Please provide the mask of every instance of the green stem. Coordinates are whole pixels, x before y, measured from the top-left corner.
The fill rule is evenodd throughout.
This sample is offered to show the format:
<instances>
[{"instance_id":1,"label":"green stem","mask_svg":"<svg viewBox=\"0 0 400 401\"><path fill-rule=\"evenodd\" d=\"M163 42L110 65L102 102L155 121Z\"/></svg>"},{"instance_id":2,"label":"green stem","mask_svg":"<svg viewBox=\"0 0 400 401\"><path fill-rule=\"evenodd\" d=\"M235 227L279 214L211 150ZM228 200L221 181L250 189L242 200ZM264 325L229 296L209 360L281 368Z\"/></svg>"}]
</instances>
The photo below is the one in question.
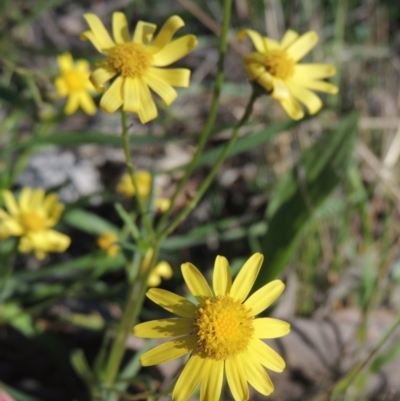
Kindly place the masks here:
<instances>
[{"instance_id":1,"label":"green stem","mask_svg":"<svg viewBox=\"0 0 400 401\"><path fill-rule=\"evenodd\" d=\"M223 162L224 162L237 138L239 131L243 124L247 121L251 114L255 100L259 97L259 92L254 88L244 113L242 117L233 130L232 135L217 160L212 169L201 185L196 195L186 206L176 218L170 223L166 229L162 232L157 237L160 242L168 236L186 217L194 208L200 200L211 183Z\"/></svg>"},{"instance_id":2,"label":"green stem","mask_svg":"<svg viewBox=\"0 0 400 401\"><path fill-rule=\"evenodd\" d=\"M147 231L149 234L153 233L153 229L150 221L146 212L144 200L140 194L138 184L136 178L136 174L134 165L131 158L129 138L128 132L127 119L127 115L125 111L121 110L122 136L122 145L124 152L126 163L128 169L128 173L132 181L135 190L135 194L139 208L139 212L142 218Z\"/></svg>"},{"instance_id":3,"label":"green stem","mask_svg":"<svg viewBox=\"0 0 400 401\"><path fill-rule=\"evenodd\" d=\"M147 282L150 274L154 266L158 256L159 246L160 242L156 242L153 247L153 254L150 266L144 273L140 268L143 261L143 257L139 259L138 263L140 264L137 277L130 286L121 321L118 327L116 336L113 343L105 372L104 381L104 386L107 388L112 388L119 370L120 365L125 352L125 347L126 341L141 310L147 289Z\"/></svg>"},{"instance_id":4,"label":"green stem","mask_svg":"<svg viewBox=\"0 0 400 401\"><path fill-rule=\"evenodd\" d=\"M5 295L6 297L6 293L4 290L6 286L8 280L11 276L14 270L15 265L15 261L18 251L19 244L20 240L19 238L15 238L12 248L9 253L8 258L7 265L3 271L3 272L0 278L0 305L4 300Z\"/></svg>"},{"instance_id":5,"label":"green stem","mask_svg":"<svg viewBox=\"0 0 400 401\"><path fill-rule=\"evenodd\" d=\"M218 109L221 90L224 79L224 62L227 49L227 42L231 13L232 0L225 0L224 5L222 25L219 46L219 59L217 69L217 73L214 86L213 97L211 107L204 127L201 133L198 145L195 153L190 163L185 168L184 175L178 184L171 199L170 207L163 215L157 227L157 231L161 230L171 213L173 209L174 202L184 186L188 181L205 146L214 124Z\"/></svg>"}]
</instances>

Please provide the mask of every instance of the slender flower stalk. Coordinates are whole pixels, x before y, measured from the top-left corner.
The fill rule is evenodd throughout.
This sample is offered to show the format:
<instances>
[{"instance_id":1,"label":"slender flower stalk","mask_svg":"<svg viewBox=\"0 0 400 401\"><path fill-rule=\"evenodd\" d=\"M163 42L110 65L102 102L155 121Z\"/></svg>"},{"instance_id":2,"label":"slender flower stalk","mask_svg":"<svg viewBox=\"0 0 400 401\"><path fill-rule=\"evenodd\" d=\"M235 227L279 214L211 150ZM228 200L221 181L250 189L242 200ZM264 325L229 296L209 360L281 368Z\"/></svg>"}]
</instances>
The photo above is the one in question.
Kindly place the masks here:
<instances>
[{"instance_id":1,"label":"slender flower stalk","mask_svg":"<svg viewBox=\"0 0 400 401\"><path fill-rule=\"evenodd\" d=\"M112 387L119 370L120 365L125 351L126 341L139 315L143 305L147 288L146 282L147 283L155 265L158 256L159 246L159 241L153 245L153 254L149 266L147 270L138 269L143 263L144 257L137 259L138 267L137 265L138 276L132 281L126 300L124 309L120 323L117 330L116 336L112 345L110 355L107 362L104 379L104 387L108 388Z\"/></svg>"},{"instance_id":2,"label":"slender flower stalk","mask_svg":"<svg viewBox=\"0 0 400 401\"><path fill-rule=\"evenodd\" d=\"M210 134L217 114L221 90L224 79L224 64L227 47L227 41L231 16L232 0L225 0L224 2L222 26L219 44L219 57L214 87L212 103L208 115L207 120L201 133L196 150L189 164L185 168L184 176L182 177L177 186L171 199L170 205L168 209L161 219L156 230L162 229L170 214L173 209L174 202L184 186L189 179L204 148Z\"/></svg>"},{"instance_id":3,"label":"slender flower stalk","mask_svg":"<svg viewBox=\"0 0 400 401\"><path fill-rule=\"evenodd\" d=\"M187 204L174 220L158 235L158 239L161 241L167 237L186 217L196 206L212 182L220 167L228 155L239 134L240 129L250 116L253 109L254 103L261 93L255 89L253 89L252 93L243 115L239 122L236 125L229 140L214 165L211 171L203 181L194 198L190 201Z\"/></svg>"}]
</instances>

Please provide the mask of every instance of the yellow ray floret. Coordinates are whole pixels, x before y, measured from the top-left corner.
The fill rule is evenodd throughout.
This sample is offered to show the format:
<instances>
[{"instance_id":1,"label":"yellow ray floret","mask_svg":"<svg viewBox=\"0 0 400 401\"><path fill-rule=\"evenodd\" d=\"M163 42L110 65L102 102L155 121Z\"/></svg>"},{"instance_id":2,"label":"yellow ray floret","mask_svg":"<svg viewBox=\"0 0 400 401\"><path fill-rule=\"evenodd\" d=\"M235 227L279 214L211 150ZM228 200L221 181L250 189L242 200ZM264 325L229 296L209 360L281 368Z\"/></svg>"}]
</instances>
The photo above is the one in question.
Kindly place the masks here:
<instances>
[{"instance_id":1,"label":"yellow ray floret","mask_svg":"<svg viewBox=\"0 0 400 401\"><path fill-rule=\"evenodd\" d=\"M250 81L255 81L268 92L270 92L273 98L279 101L282 106L292 119L298 120L304 117L304 113L299 103L303 103L311 114L315 114L322 106L322 101L312 90L334 94L338 93L338 87L321 80L333 76L336 71L334 65L324 64L301 64L297 63L317 44L318 36L316 32L310 31L300 36L292 30L287 31L280 42L262 36L254 30L247 29L239 32L239 40L249 36L256 50L244 58L244 64Z\"/></svg>"},{"instance_id":2,"label":"yellow ray floret","mask_svg":"<svg viewBox=\"0 0 400 401\"><path fill-rule=\"evenodd\" d=\"M112 257L117 255L120 249L120 247L118 244L118 238L117 234L112 231L106 231L100 235L97 239L97 242L98 246L106 252L108 256Z\"/></svg>"},{"instance_id":3,"label":"yellow ray floret","mask_svg":"<svg viewBox=\"0 0 400 401\"><path fill-rule=\"evenodd\" d=\"M72 115L80 106L87 114L92 115L96 113L96 107L90 93L94 92L94 88L89 79L90 73L89 63L85 60L77 60L75 63L70 53L66 53L59 56L57 59L60 70L60 75L55 80L55 84L59 97L69 97L64 110L67 115Z\"/></svg>"},{"instance_id":4,"label":"yellow ray floret","mask_svg":"<svg viewBox=\"0 0 400 401\"><path fill-rule=\"evenodd\" d=\"M249 399L248 383L265 396L271 394L275 388L264 367L276 372L281 372L285 367L285 361L262 340L284 336L290 332L290 325L286 322L271 318L257 318L256 316L274 302L284 290L284 284L279 280L273 281L248 296L259 272L263 258L258 252L248 259L232 283L228 260L220 255L216 258L213 275L213 288L211 289L201 272L191 263L182 264L182 273L190 292L198 303L193 303L180 296L165 290L151 289L146 293L150 299L178 317L150 321L136 325L133 331L136 336L144 338L173 338L142 355L140 360L143 366L154 365L169 361L190 353L190 356L175 385L172 396L174 401L187 401L200 384L200 401L219 401L225 375L235 401Z\"/></svg>"},{"instance_id":5,"label":"yellow ray floret","mask_svg":"<svg viewBox=\"0 0 400 401\"><path fill-rule=\"evenodd\" d=\"M179 16L170 16L153 41L153 35L156 29L156 25L146 22L138 21L132 38L130 37L128 25L125 15L120 12L114 12L112 22L113 40L98 17L92 13L83 15L91 29L81 34L81 39L90 41L99 52L106 56L93 72L90 78L97 90L102 92L105 88L105 83L114 79L101 98L100 106L108 113L112 113L122 106L124 111L137 113L141 122L145 123L157 117L157 108L151 95L150 89L160 96L165 105L170 105L178 95L174 87L189 87L190 70L184 68L168 69L163 68L182 58L192 51L197 44L197 38L193 35L186 35L176 40L171 40L176 31L185 25L183 21Z\"/></svg>"},{"instance_id":6,"label":"yellow ray floret","mask_svg":"<svg viewBox=\"0 0 400 401\"><path fill-rule=\"evenodd\" d=\"M135 176L139 194L142 199L147 200L150 194L151 190L153 177L148 171L138 171ZM127 172L122 177L115 190L127 197L132 197L136 195L136 191L134 185L130 176ZM155 188L155 197L154 201L156 209L162 212L164 212L169 208L170 204L170 200L159 196L160 191L159 188Z\"/></svg>"},{"instance_id":7,"label":"yellow ray floret","mask_svg":"<svg viewBox=\"0 0 400 401\"><path fill-rule=\"evenodd\" d=\"M40 189L33 190L30 188L26 187L22 189L18 202L10 191L3 191L2 195L7 211L0 208L0 239L5 239L13 236L20 237L19 247L19 251L23 253L34 252L37 258L41 259L49 252L64 252L68 247L71 239L67 236L51 229L59 220L65 206L58 202L58 198L56 194L52 193L46 196L44 190Z\"/></svg>"}]
</instances>

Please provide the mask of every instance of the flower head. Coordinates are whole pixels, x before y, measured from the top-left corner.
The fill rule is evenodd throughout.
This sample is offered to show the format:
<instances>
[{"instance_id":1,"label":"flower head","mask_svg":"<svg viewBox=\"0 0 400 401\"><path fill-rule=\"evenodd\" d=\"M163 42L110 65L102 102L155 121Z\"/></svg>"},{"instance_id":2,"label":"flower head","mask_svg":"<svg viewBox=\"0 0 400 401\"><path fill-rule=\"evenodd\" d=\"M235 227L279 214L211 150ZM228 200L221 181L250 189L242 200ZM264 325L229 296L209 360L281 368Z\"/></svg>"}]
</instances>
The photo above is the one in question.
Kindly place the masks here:
<instances>
[{"instance_id":1,"label":"flower head","mask_svg":"<svg viewBox=\"0 0 400 401\"><path fill-rule=\"evenodd\" d=\"M70 53L64 53L57 58L58 63L60 70L60 75L56 78L55 83L59 96L64 97L68 97L68 100L64 110L67 115L72 115L80 106L87 114L92 115L96 113L96 107L92 98L89 92L94 91L94 88L89 79L90 73L89 63L85 60L78 60L75 64Z\"/></svg>"},{"instance_id":2,"label":"flower head","mask_svg":"<svg viewBox=\"0 0 400 401\"><path fill-rule=\"evenodd\" d=\"M176 40L171 40L176 31L185 24L179 16L171 16L163 26L153 41L153 35L157 26L148 22L138 21L132 39L130 37L127 20L124 14L120 12L113 12L112 26L114 41L110 36L99 18L93 14L85 14L84 16L91 29L81 34L81 39L90 40L99 52L105 55L106 59L100 61L90 78L97 90L103 91L105 83L115 77L113 81L102 97L100 105L105 112L112 113L122 106L123 110L139 114L140 122L145 123L157 117L157 109L150 93L150 89L160 96L165 105L170 105L178 95L174 87L189 87L190 70L184 68L170 69L163 68L187 55L197 44L197 38L193 35L186 35Z\"/></svg>"},{"instance_id":3,"label":"flower head","mask_svg":"<svg viewBox=\"0 0 400 401\"><path fill-rule=\"evenodd\" d=\"M322 106L321 100L312 90L334 94L338 92L338 87L321 80L334 75L336 71L334 65L324 64L297 64L315 45L319 39L316 32L310 31L300 36L292 30L288 30L280 43L267 37L263 37L254 30L241 30L238 36L242 40L248 35L257 50L244 58L245 67L250 81L255 81L268 92L272 92L272 97L280 102L282 106L292 119L297 120L303 118L304 113L298 101L306 106L310 114L315 114Z\"/></svg>"},{"instance_id":4,"label":"flower head","mask_svg":"<svg viewBox=\"0 0 400 401\"><path fill-rule=\"evenodd\" d=\"M107 231L103 233L97 238L97 243L99 247L107 252L108 256L112 257L116 255L119 251L120 247L117 243L118 241L118 236L112 231Z\"/></svg>"},{"instance_id":5,"label":"flower head","mask_svg":"<svg viewBox=\"0 0 400 401\"><path fill-rule=\"evenodd\" d=\"M46 196L44 190L40 189L33 190L25 186L21 192L18 204L11 192L6 189L2 194L8 213L4 210L0 208L0 239L5 239L12 236L20 237L19 251L25 253L33 251L38 259L42 259L48 252L64 252L68 247L71 239L67 236L51 229L58 222L64 207L58 200L57 194L51 193Z\"/></svg>"},{"instance_id":6,"label":"flower head","mask_svg":"<svg viewBox=\"0 0 400 401\"><path fill-rule=\"evenodd\" d=\"M138 171L135 176L138 187L138 191L141 198L145 200L149 197L152 185L152 175L147 171ZM117 191L127 197L132 197L136 195L136 191L130 176L127 172L122 177L116 188ZM166 211L170 205L170 199L164 198L157 196L159 192L156 187L156 191L155 204L156 208L162 212Z\"/></svg>"},{"instance_id":7,"label":"flower head","mask_svg":"<svg viewBox=\"0 0 400 401\"><path fill-rule=\"evenodd\" d=\"M256 318L256 316L274 302L284 289L284 284L279 280L272 281L248 297L262 264L263 256L257 252L247 260L233 283L231 277L228 261L224 257L218 256L215 261L212 292L205 279L198 269L190 263L182 264L182 274L190 291L198 303L195 304L176 294L160 289L150 289L147 293L148 297L168 311L176 314L179 318L169 318L151 321L136 325L133 330L136 336L146 338L175 338L143 354L140 360L143 367L163 363L191 353L187 363L175 384L172 397L174 401L187 401L200 383L201 385L200 400L205 401L219 401L224 374L235 400L249 400L248 382L258 391L265 395L272 394L274 387L264 367L277 372L283 371L285 364L284 360L261 340L284 336L290 331L290 325L282 320L267 318Z\"/></svg>"},{"instance_id":8,"label":"flower head","mask_svg":"<svg viewBox=\"0 0 400 401\"><path fill-rule=\"evenodd\" d=\"M173 273L172 269L169 263L165 261L160 261L154 268L150 274L147 284L150 287L156 287L160 285L162 278L166 279L170 279L172 277ZM146 254L143 260L141 268L145 271L149 268L153 254L154 253L153 249L149 249Z\"/></svg>"}]
</instances>

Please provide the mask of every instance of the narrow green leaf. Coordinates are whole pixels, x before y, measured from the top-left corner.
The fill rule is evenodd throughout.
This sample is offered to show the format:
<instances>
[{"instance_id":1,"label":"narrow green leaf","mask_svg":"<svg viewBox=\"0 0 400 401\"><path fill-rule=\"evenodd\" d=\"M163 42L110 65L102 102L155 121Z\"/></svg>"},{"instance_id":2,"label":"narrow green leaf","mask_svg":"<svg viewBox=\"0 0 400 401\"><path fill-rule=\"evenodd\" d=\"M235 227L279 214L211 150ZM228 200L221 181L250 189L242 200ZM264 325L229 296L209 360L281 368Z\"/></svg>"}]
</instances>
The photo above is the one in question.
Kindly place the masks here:
<instances>
[{"instance_id":1,"label":"narrow green leaf","mask_svg":"<svg viewBox=\"0 0 400 401\"><path fill-rule=\"evenodd\" d=\"M64 213L63 217L63 221L71 226L79 229L90 234L96 235L100 235L107 231L112 231L118 235L119 232L119 228L108 221L93 213L86 211L82 209L74 208Z\"/></svg>"}]
</instances>

